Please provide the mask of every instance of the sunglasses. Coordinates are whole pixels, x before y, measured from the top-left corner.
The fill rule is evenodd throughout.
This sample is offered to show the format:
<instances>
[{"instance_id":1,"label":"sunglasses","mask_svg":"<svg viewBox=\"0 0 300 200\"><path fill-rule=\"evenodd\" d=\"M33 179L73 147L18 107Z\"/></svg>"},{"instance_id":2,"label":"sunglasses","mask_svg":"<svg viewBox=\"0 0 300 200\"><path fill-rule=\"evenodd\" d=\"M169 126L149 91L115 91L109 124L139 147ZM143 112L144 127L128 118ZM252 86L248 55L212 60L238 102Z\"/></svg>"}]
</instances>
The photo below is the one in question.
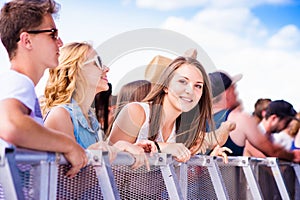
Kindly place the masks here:
<instances>
[{"instance_id":1,"label":"sunglasses","mask_svg":"<svg viewBox=\"0 0 300 200\"><path fill-rule=\"evenodd\" d=\"M100 57L101 56L96 55L94 58L83 63L84 65L87 64L94 62L96 63L96 65L100 70L104 70L105 68L105 67L102 63L102 61Z\"/></svg>"},{"instance_id":2,"label":"sunglasses","mask_svg":"<svg viewBox=\"0 0 300 200\"><path fill-rule=\"evenodd\" d=\"M57 40L59 39L58 34L58 29L54 28L50 29L38 30L34 30L24 31L30 34L34 34L47 33L47 32L51 33L50 35L53 40ZM19 37L17 40L17 43L20 39Z\"/></svg>"}]
</instances>

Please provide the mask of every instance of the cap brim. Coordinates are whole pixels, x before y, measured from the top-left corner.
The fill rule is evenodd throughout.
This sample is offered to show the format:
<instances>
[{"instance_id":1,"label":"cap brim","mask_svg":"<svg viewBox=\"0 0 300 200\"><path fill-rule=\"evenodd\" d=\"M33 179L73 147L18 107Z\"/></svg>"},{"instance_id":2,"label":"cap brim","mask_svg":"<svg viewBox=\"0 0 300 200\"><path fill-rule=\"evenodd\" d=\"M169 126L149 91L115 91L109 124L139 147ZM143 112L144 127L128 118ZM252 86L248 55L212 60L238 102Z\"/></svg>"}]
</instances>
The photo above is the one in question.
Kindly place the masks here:
<instances>
[{"instance_id":1,"label":"cap brim","mask_svg":"<svg viewBox=\"0 0 300 200\"><path fill-rule=\"evenodd\" d=\"M232 77L231 76L232 82L233 84L237 82L242 79L243 75L242 74L238 74L236 75Z\"/></svg>"}]
</instances>

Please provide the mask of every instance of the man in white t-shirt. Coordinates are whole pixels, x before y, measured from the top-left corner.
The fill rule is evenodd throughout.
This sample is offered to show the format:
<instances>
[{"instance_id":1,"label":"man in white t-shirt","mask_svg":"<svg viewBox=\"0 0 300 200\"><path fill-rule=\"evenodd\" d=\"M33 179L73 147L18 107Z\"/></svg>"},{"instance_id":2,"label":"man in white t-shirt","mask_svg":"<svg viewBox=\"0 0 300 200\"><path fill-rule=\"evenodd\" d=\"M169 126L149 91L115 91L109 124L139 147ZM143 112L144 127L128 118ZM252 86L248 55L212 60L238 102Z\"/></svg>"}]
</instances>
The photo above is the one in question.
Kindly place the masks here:
<instances>
[{"instance_id":1,"label":"man in white t-shirt","mask_svg":"<svg viewBox=\"0 0 300 200\"><path fill-rule=\"evenodd\" d=\"M69 176L75 176L78 171L87 164L87 158L84 150L73 140L61 132L56 131L43 127L43 122L39 104L34 88L41 78L46 68L55 68L58 64L59 48L63 45L62 41L58 36L58 32L52 14L57 13L59 5L53 0L46 1L22 0L14 0L5 3L1 10L0 17L0 30L1 40L8 53L11 64L10 70L5 72L0 75L0 139L17 146L31 149L63 153L67 160L71 163L72 167L67 174ZM2 140L0 145L4 145Z\"/></svg>"}]
</instances>

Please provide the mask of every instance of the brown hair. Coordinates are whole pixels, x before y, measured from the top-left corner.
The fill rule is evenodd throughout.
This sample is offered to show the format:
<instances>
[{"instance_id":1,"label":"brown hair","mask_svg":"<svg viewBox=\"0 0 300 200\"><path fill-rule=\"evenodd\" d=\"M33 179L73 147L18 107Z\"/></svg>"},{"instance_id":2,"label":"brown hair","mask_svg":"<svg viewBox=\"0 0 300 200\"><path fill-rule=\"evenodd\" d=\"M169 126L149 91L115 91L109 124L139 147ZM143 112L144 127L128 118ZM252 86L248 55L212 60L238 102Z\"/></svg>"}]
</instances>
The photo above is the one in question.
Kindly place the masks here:
<instances>
[{"instance_id":1,"label":"brown hair","mask_svg":"<svg viewBox=\"0 0 300 200\"><path fill-rule=\"evenodd\" d=\"M9 56L9 59L12 60L16 54L17 44L19 37L21 33L37 27L42 24L44 15L49 14L54 14L58 12L59 8L59 4L52 0L14 0L9 2L5 3L1 10L0 19L0 30L1 40L7 51Z\"/></svg>"},{"instance_id":2,"label":"brown hair","mask_svg":"<svg viewBox=\"0 0 300 200\"><path fill-rule=\"evenodd\" d=\"M188 57L178 57L169 64L162 73L157 83L153 85L152 89L143 101L146 102L151 102L151 106L150 121L148 138L151 140L155 140L158 134L159 130L159 126L156 126L161 123L162 117L162 106L163 100L165 96L164 88L168 87L171 80L174 76L176 70L184 64L189 64L194 66L200 70L204 79L203 92L201 99L199 101L197 106L188 112L184 112L177 118L176 123L176 142L180 143L184 143L187 148L191 147L195 144L197 139L199 138L203 141L207 123L212 127L214 127L212 117L212 102L210 82L209 81L208 76L203 66L195 59Z\"/></svg>"}]
</instances>

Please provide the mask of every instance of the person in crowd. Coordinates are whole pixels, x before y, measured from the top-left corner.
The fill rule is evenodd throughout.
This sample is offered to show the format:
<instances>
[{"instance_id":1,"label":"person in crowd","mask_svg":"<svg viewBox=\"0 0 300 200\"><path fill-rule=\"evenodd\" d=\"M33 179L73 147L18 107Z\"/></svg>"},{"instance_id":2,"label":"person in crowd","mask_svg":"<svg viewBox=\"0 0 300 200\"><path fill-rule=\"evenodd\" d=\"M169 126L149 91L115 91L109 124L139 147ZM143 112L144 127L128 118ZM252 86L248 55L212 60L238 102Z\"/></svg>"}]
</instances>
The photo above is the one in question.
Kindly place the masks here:
<instances>
[{"instance_id":1,"label":"person in crowd","mask_svg":"<svg viewBox=\"0 0 300 200\"><path fill-rule=\"evenodd\" d=\"M152 152L156 152L157 150L153 142L144 140L134 144L121 140L115 143L113 147L110 146L102 140L102 134L98 134L100 129L94 110L90 109L96 94L109 89L107 75L109 68L103 65L100 57L90 44L83 42L75 42L65 45L61 50L59 60L59 64L57 68L49 70L49 78L46 85L44 94L43 107L42 107L45 118L45 126L53 129L62 131L75 141L79 143L83 148L94 149L105 149L112 153L119 151L126 151L133 154L137 160L133 166L134 169L144 164L149 167L148 161L145 153L143 147Z\"/></svg>"},{"instance_id":2,"label":"person in crowd","mask_svg":"<svg viewBox=\"0 0 300 200\"><path fill-rule=\"evenodd\" d=\"M299 130L300 126L300 113L298 112L295 119L292 120L287 127L282 131L278 133L276 133L272 135L274 143L279 145L283 147L287 150L290 150L292 146L293 140L294 142L295 137Z\"/></svg>"},{"instance_id":3,"label":"person in crowd","mask_svg":"<svg viewBox=\"0 0 300 200\"><path fill-rule=\"evenodd\" d=\"M243 156L246 140L256 148L258 149L268 156L272 156L296 162L300 162L300 151L285 151L282 147L274 145L268 139L259 129L256 122L254 118L248 114L242 111L238 97L236 91L236 84L242 77L242 75L230 76L227 72L223 71L216 71L209 74L209 76L211 83L213 98L213 106L214 120L217 128L220 124L220 123L228 120L236 123L236 128L230 133L228 138L226 142L223 146L227 147L231 149L233 153L228 155L235 156ZM279 123L286 124L285 120ZM280 121L279 117L277 120Z\"/></svg>"},{"instance_id":4,"label":"person in crowd","mask_svg":"<svg viewBox=\"0 0 300 200\"><path fill-rule=\"evenodd\" d=\"M159 151L173 155L177 161L184 162L190 159L191 155L198 153L205 137L206 124L212 124L211 111L211 97L210 84L204 68L197 60L189 57L178 57L165 68L157 82L153 85L151 90L148 95L144 98L142 102L132 102L123 107L115 119L109 137L109 141L113 144L120 140L124 140L133 143L143 139L149 139L155 142ZM223 151L228 149L222 149L216 153L222 155ZM207 134L212 136L215 134Z\"/></svg>"},{"instance_id":5,"label":"person in crowd","mask_svg":"<svg viewBox=\"0 0 300 200\"><path fill-rule=\"evenodd\" d=\"M118 91L116 106L115 112L115 116L117 116L122 108L126 105L131 102L140 102L147 96L151 89L152 83L146 80L137 80L128 83L122 86L119 92Z\"/></svg>"},{"instance_id":6,"label":"person in crowd","mask_svg":"<svg viewBox=\"0 0 300 200\"><path fill-rule=\"evenodd\" d=\"M277 133L285 129L292 120L294 117L295 119L296 112L291 104L283 100L275 100L270 103L266 109L264 118L258 126L262 134L263 134L267 137L270 142L275 144L273 134ZM258 157L266 157L266 155L248 142L247 141L245 148L245 155L249 156ZM283 146L281 145L277 145L281 147ZM290 151L290 148L286 149Z\"/></svg>"},{"instance_id":7,"label":"person in crowd","mask_svg":"<svg viewBox=\"0 0 300 200\"><path fill-rule=\"evenodd\" d=\"M116 97L116 105L114 111L113 118L112 118L110 126L106 135L107 138L111 130L113 121L117 116L121 110L124 106L131 102L141 102L147 95L150 92L152 84L149 81L145 80L137 80L130 82L122 86L118 93Z\"/></svg>"},{"instance_id":8,"label":"person in crowd","mask_svg":"<svg viewBox=\"0 0 300 200\"><path fill-rule=\"evenodd\" d=\"M52 0L13 0L4 4L1 10L0 19L0 30L1 40L8 53L11 65L10 70L5 71L0 76L0 108L1 112L0 119L0 139L17 146L37 150L63 153L65 157L70 163L72 167L67 173L67 176L73 177L78 173L80 169L86 165L88 160L85 151L73 140L62 132L50 129L44 127L39 103L34 88L41 78L47 68L55 68L58 64L59 49L63 44L62 40L58 37L58 31L52 15L58 12L59 8L59 4Z\"/></svg>"},{"instance_id":9,"label":"person in crowd","mask_svg":"<svg viewBox=\"0 0 300 200\"><path fill-rule=\"evenodd\" d=\"M102 91L96 94L94 101L95 110L97 118L100 124L100 128L102 129L104 133L106 133L109 126L109 109L110 99L112 92L112 87L111 83L108 83L109 89L105 91Z\"/></svg>"},{"instance_id":10,"label":"person in crowd","mask_svg":"<svg viewBox=\"0 0 300 200\"><path fill-rule=\"evenodd\" d=\"M254 112L252 114L255 119L257 122L258 125L262 120L264 116L265 112L265 111L267 107L271 101L271 99L267 98L259 98L255 103L254 108Z\"/></svg>"},{"instance_id":11,"label":"person in crowd","mask_svg":"<svg viewBox=\"0 0 300 200\"><path fill-rule=\"evenodd\" d=\"M298 122L298 131L297 131L296 127L297 129L297 126L294 126L295 130L296 128L295 132L297 132L296 135L294 138L293 142L292 140L291 150L300 149L300 122ZM299 116L299 112L297 115L298 120L300 118L298 118Z\"/></svg>"}]
</instances>

